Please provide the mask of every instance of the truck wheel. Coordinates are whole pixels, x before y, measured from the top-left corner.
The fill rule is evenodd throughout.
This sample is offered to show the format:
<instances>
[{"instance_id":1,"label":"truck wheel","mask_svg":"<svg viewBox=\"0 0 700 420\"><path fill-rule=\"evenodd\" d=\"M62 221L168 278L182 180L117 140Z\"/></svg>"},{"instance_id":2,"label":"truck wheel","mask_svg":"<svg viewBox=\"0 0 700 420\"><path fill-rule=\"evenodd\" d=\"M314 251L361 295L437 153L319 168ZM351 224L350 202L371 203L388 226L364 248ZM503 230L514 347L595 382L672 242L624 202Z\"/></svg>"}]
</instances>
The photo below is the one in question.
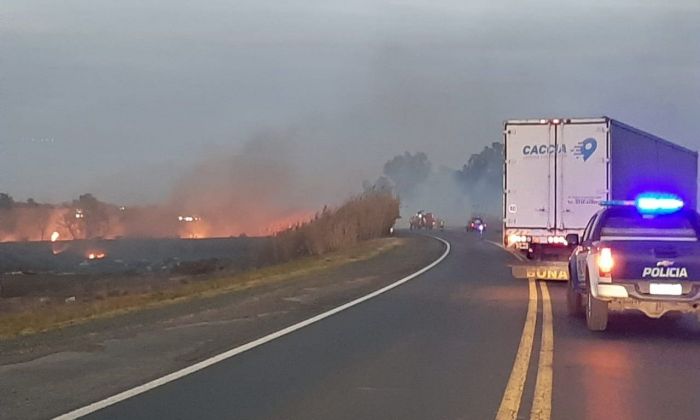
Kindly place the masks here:
<instances>
[{"instance_id":1,"label":"truck wheel","mask_svg":"<svg viewBox=\"0 0 700 420\"><path fill-rule=\"evenodd\" d=\"M591 292L589 291L587 295L586 316L586 323L589 330L594 331L603 331L606 329L608 321L608 303L593 297Z\"/></svg>"},{"instance_id":2,"label":"truck wheel","mask_svg":"<svg viewBox=\"0 0 700 420\"><path fill-rule=\"evenodd\" d=\"M567 286L567 311L570 316L579 316L583 314L583 306L582 297L580 293L576 291L571 283L572 282L571 277Z\"/></svg>"},{"instance_id":3,"label":"truck wheel","mask_svg":"<svg viewBox=\"0 0 700 420\"><path fill-rule=\"evenodd\" d=\"M542 248L537 244L532 244L530 248L533 251L528 251L527 258L531 260L541 261L542 257Z\"/></svg>"}]
</instances>

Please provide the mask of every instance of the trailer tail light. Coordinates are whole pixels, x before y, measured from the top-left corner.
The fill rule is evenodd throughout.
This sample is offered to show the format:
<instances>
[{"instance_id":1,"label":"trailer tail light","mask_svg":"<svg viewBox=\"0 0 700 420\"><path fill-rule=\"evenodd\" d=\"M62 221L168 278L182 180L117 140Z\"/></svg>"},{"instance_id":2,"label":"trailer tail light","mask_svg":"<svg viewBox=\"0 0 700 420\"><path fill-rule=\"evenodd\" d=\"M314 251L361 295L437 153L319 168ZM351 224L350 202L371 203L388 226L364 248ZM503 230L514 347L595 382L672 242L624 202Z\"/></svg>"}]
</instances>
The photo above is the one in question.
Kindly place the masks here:
<instances>
[{"instance_id":1,"label":"trailer tail light","mask_svg":"<svg viewBox=\"0 0 700 420\"><path fill-rule=\"evenodd\" d=\"M522 235L513 234L509 235L508 240L509 244L514 244L528 242L528 237L523 235Z\"/></svg>"},{"instance_id":2,"label":"trailer tail light","mask_svg":"<svg viewBox=\"0 0 700 420\"><path fill-rule=\"evenodd\" d=\"M611 248L601 248L598 257L597 261L599 269L600 275L605 277L609 277L614 266L614 260L612 254Z\"/></svg>"},{"instance_id":3,"label":"trailer tail light","mask_svg":"<svg viewBox=\"0 0 700 420\"><path fill-rule=\"evenodd\" d=\"M548 237L547 238L547 242L551 244L554 244L567 246L569 244L564 236L550 236Z\"/></svg>"}]
</instances>

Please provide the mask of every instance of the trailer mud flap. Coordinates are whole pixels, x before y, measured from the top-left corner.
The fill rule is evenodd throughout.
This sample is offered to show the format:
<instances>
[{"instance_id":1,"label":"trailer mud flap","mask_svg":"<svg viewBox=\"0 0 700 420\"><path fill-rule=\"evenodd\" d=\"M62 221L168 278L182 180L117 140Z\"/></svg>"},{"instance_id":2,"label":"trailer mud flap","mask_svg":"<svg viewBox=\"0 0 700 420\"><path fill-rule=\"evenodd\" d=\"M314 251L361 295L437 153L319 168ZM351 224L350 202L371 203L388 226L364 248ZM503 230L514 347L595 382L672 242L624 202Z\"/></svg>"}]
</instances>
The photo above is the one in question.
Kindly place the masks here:
<instances>
[{"instance_id":1,"label":"trailer mud flap","mask_svg":"<svg viewBox=\"0 0 700 420\"><path fill-rule=\"evenodd\" d=\"M539 264L526 264L512 265L511 268L513 277L525 279L546 280L567 281L569 277L568 274L568 263L541 263Z\"/></svg>"}]
</instances>

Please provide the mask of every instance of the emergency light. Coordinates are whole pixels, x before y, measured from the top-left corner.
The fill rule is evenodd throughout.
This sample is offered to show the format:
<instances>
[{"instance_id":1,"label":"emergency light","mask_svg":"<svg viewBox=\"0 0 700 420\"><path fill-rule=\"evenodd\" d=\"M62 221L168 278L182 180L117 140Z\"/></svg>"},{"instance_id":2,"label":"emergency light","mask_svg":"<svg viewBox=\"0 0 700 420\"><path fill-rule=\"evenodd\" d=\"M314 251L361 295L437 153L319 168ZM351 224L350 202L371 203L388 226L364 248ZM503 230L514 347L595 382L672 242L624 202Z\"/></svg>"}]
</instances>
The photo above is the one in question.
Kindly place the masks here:
<instances>
[{"instance_id":1,"label":"emergency light","mask_svg":"<svg viewBox=\"0 0 700 420\"><path fill-rule=\"evenodd\" d=\"M669 214L680 210L684 207L684 203L681 198L673 194L650 192L638 195L635 200L604 200L599 203L604 206L635 206L640 213L649 215L662 214Z\"/></svg>"},{"instance_id":2,"label":"emergency light","mask_svg":"<svg viewBox=\"0 0 700 420\"><path fill-rule=\"evenodd\" d=\"M672 194L658 193L646 193L644 194L640 194L635 201L635 205L639 212L645 214L667 214L676 212L683 208L684 202L677 196Z\"/></svg>"}]
</instances>

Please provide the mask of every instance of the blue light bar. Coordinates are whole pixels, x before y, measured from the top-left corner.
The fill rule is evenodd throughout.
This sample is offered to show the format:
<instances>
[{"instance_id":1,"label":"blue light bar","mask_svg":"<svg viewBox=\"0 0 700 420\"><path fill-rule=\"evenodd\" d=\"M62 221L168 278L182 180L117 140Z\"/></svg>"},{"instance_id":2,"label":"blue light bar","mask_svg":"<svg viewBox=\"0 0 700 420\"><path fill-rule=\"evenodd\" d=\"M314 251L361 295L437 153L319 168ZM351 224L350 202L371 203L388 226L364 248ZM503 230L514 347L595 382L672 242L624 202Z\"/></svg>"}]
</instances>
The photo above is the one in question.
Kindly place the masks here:
<instances>
[{"instance_id":1,"label":"blue light bar","mask_svg":"<svg viewBox=\"0 0 700 420\"><path fill-rule=\"evenodd\" d=\"M639 212L645 214L667 214L676 212L683 208L684 202L676 195L664 193L645 193L638 196L635 201L635 205Z\"/></svg>"},{"instance_id":2,"label":"blue light bar","mask_svg":"<svg viewBox=\"0 0 700 420\"><path fill-rule=\"evenodd\" d=\"M631 200L604 200L600 201L600 206L633 206L635 205L635 201Z\"/></svg>"}]
</instances>

